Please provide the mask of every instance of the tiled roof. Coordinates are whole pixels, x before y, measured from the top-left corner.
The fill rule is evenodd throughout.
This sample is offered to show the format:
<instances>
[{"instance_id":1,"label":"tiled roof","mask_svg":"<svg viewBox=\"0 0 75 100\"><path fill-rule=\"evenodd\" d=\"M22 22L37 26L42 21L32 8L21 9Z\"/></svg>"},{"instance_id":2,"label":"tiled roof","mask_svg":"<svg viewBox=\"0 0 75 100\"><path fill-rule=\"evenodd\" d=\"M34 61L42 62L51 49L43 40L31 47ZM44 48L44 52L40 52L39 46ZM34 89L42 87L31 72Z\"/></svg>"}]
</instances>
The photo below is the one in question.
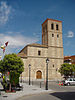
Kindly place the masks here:
<instances>
[{"instance_id":1,"label":"tiled roof","mask_svg":"<svg viewBox=\"0 0 75 100\"><path fill-rule=\"evenodd\" d=\"M66 56L65 55L64 60L70 59L70 56Z\"/></svg>"},{"instance_id":2,"label":"tiled roof","mask_svg":"<svg viewBox=\"0 0 75 100\"><path fill-rule=\"evenodd\" d=\"M48 21L49 20L59 22L63 22L61 21L48 18L42 23L42 25Z\"/></svg>"},{"instance_id":3,"label":"tiled roof","mask_svg":"<svg viewBox=\"0 0 75 100\"><path fill-rule=\"evenodd\" d=\"M64 57L65 61L67 59L75 59L75 55L71 56L66 56Z\"/></svg>"},{"instance_id":4,"label":"tiled roof","mask_svg":"<svg viewBox=\"0 0 75 100\"><path fill-rule=\"evenodd\" d=\"M18 53L17 56L25 58L23 57L27 57L27 55L23 53Z\"/></svg>"},{"instance_id":5,"label":"tiled roof","mask_svg":"<svg viewBox=\"0 0 75 100\"><path fill-rule=\"evenodd\" d=\"M20 57L27 57L27 55L23 52L22 51L29 46L34 47L40 47L47 48L49 46L39 44L33 43L34 44L29 44L22 49L17 55Z\"/></svg>"},{"instance_id":6,"label":"tiled roof","mask_svg":"<svg viewBox=\"0 0 75 100\"><path fill-rule=\"evenodd\" d=\"M29 44L26 46L30 46L39 47L47 47L45 48L49 47L47 45L43 45L34 43L33 44Z\"/></svg>"},{"instance_id":7,"label":"tiled roof","mask_svg":"<svg viewBox=\"0 0 75 100\"><path fill-rule=\"evenodd\" d=\"M44 45L33 43L34 44L29 44L24 47L19 53L20 53L26 48L29 46L34 47L40 47L47 48L49 46L45 45Z\"/></svg>"},{"instance_id":8,"label":"tiled roof","mask_svg":"<svg viewBox=\"0 0 75 100\"><path fill-rule=\"evenodd\" d=\"M69 61L73 64L75 64L75 55L71 56L66 56L64 57L64 61L69 60L71 60Z\"/></svg>"}]
</instances>

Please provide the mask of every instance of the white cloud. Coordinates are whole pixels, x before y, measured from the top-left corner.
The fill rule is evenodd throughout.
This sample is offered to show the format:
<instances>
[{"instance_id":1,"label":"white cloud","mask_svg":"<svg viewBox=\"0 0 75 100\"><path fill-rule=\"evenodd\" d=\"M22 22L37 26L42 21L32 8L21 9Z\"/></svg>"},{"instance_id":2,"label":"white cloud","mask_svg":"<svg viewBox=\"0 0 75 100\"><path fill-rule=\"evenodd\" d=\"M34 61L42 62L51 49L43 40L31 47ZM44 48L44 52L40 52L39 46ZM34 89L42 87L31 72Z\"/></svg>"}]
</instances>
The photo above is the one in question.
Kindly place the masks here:
<instances>
[{"instance_id":1,"label":"white cloud","mask_svg":"<svg viewBox=\"0 0 75 100\"><path fill-rule=\"evenodd\" d=\"M74 32L70 31L69 30L68 35L67 37L71 38L74 37Z\"/></svg>"},{"instance_id":2,"label":"white cloud","mask_svg":"<svg viewBox=\"0 0 75 100\"><path fill-rule=\"evenodd\" d=\"M0 24L4 24L9 20L9 16L11 12L11 6L9 6L6 4L7 3L2 1L0 4Z\"/></svg>"},{"instance_id":3,"label":"white cloud","mask_svg":"<svg viewBox=\"0 0 75 100\"><path fill-rule=\"evenodd\" d=\"M37 37L35 38L40 38L41 34L40 36L41 33L33 33L33 36Z\"/></svg>"},{"instance_id":4,"label":"white cloud","mask_svg":"<svg viewBox=\"0 0 75 100\"><path fill-rule=\"evenodd\" d=\"M15 51L16 52L18 53L20 49L21 50L25 45L32 43L36 43L35 42L39 41L39 39L35 37L27 37L23 35L19 34L13 35L12 34L14 33L19 33L17 32L10 32L8 33L13 33L11 34L5 35L7 34L2 34L1 32L0 37L0 42L3 44L8 41L9 41L9 43L6 49L7 49L6 52L6 53L10 53Z\"/></svg>"},{"instance_id":5,"label":"white cloud","mask_svg":"<svg viewBox=\"0 0 75 100\"><path fill-rule=\"evenodd\" d=\"M26 44L37 42L38 40L38 38L32 37L26 37L22 35L18 34L20 35L16 34L18 35L14 35L12 36L11 34L7 35L3 34L0 34L0 40L2 43L6 43L4 42L9 41L9 46L15 46L13 47L28 45Z\"/></svg>"}]
</instances>

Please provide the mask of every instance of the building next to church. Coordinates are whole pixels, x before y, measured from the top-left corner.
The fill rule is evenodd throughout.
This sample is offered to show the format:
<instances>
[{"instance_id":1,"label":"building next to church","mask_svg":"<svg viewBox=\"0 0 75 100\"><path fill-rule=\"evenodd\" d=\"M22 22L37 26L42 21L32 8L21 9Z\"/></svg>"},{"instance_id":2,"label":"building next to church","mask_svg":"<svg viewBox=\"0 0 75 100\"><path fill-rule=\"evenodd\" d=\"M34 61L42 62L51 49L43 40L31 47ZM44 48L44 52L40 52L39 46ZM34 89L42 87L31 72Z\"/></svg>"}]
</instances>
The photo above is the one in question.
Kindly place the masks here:
<instances>
[{"instance_id":1,"label":"building next to church","mask_svg":"<svg viewBox=\"0 0 75 100\"><path fill-rule=\"evenodd\" d=\"M29 44L22 49L18 54L18 57L19 55L22 59L24 63L24 72L22 74L23 79L26 79L24 80L28 79L29 75L29 63L31 66L31 80L38 79L46 79L46 61L47 57L49 59L48 68L48 79L50 80L54 80L61 79L61 75L58 70L59 70L59 69L63 63L64 58L63 57L63 48L62 33L62 21L50 19L47 19L43 22L42 27L42 44L38 44L32 43L34 44Z\"/></svg>"},{"instance_id":2,"label":"building next to church","mask_svg":"<svg viewBox=\"0 0 75 100\"><path fill-rule=\"evenodd\" d=\"M73 64L75 64L75 55L71 55L73 56L65 56L64 59L64 63Z\"/></svg>"}]
</instances>

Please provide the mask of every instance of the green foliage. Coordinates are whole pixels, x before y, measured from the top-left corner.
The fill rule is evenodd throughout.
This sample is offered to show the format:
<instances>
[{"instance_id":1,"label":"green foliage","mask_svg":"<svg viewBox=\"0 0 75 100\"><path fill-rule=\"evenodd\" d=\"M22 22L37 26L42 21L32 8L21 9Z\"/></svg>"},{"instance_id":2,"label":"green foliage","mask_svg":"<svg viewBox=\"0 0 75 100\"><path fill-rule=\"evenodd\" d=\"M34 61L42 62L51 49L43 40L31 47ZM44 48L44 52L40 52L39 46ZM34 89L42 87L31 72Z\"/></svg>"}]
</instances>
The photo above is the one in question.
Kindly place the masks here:
<instances>
[{"instance_id":1,"label":"green foliage","mask_svg":"<svg viewBox=\"0 0 75 100\"><path fill-rule=\"evenodd\" d=\"M3 66L3 62L4 61L0 60L0 72L4 73L3 72L4 70Z\"/></svg>"},{"instance_id":2,"label":"green foliage","mask_svg":"<svg viewBox=\"0 0 75 100\"><path fill-rule=\"evenodd\" d=\"M4 59L0 61L0 71L3 72L9 71L9 72L13 71L21 74L24 70L24 69L23 65L24 66L23 62L20 57L19 58L16 54L12 53L14 54L9 54L4 56Z\"/></svg>"},{"instance_id":3,"label":"green foliage","mask_svg":"<svg viewBox=\"0 0 75 100\"><path fill-rule=\"evenodd\" d=\"M74 76L75 72L75 64L70 64L64 63L66 64L62 64L60 70L59 68L59 72L62 74L60 75L69 76Z\"/></svg>"},{"instance_id":4,"label":"green foliage","mask_svg":"<svg viewBox=\"0 0 75 100\"><path fill-rule=\"evenodd\" d=\"M19 58L16 54L12 53L14 54L9 54L4 56L3 60L0 61L0 72L1 72L5 75L6 72L10 72L10 82L12 85L16 85L19 84L19 78L20 74L24 71L24 67L22 66L24 66L23 62L20 57ZM2 83L5 84L5 82Z\"/></svg>"},{"instance_id":5,"label":"green foliage","mask_svg":"<svg viewBox=\"0 0 75 100\"><path fill-rule=\"evenodd\" d=\"M11 85L16 86L19 84L19 80L20 74L15 72L11 72L10 75L10 79Z\"/></svg>"}]
</instances>

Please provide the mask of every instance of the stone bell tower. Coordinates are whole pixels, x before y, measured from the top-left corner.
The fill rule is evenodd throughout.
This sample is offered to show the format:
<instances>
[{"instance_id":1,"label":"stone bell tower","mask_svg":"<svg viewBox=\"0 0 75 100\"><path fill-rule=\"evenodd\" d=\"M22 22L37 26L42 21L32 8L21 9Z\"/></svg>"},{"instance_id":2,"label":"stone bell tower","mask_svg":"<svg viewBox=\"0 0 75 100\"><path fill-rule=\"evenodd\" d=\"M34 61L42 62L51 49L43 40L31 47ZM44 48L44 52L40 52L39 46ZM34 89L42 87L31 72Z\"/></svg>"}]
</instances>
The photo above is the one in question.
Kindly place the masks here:
<instances>
[{"instance_id":1,"label":"stone bell tower","mask_svg":"<svg viewBox=\"0 0 75 100\"><path fill-rule=\"evenodd\" d=\"M59 72L60 71L58 71L61 66L62 63L63 65L63 48L62 33L62 21L50 19L46 19L42 25L42 43L43 45L47 45L48 47L48 57L50 60L49 67L48 71L49 69L49 77L50 79L55 77L55 80L57 78L61 78L61 76Z\"/></svg>"}]
</instances>

